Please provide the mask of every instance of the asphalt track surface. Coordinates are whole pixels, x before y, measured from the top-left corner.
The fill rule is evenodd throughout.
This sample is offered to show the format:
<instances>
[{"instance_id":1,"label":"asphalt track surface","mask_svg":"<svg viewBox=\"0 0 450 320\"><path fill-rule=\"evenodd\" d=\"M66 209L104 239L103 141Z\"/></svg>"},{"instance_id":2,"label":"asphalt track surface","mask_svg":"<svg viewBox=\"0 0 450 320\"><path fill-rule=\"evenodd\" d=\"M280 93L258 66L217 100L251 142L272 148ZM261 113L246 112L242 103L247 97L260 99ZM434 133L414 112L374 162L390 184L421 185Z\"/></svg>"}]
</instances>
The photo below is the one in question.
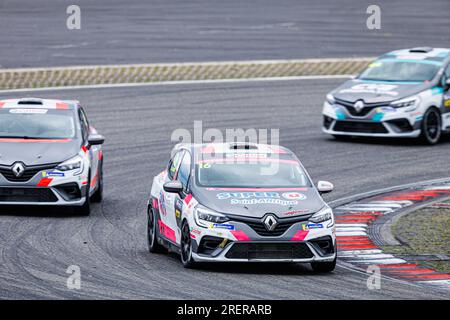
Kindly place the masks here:
<instances>
[{"instance_id":1,"label":"asphalt track surface","mask_svg":"<svg viewBox=\"0 0 450 320\"><path fill-rule=\"evenodd\" d=\"M143 298L186 299L380 299L449 299L449 294L430 288L382 280L382 290L368 290L366 286L367 276L339 265L333 274L314 275L307 265L224 264L203 266L200 270L184 270L177 255L155 255L147 252L146 235L146 201L149 195L152 177L165 168L172 145L170 138L173 130L179 128L193 129L193 120L203 120L203 128L281 128L281 143L295 151L302 160L315 181L322 179L333 181L337 189L325 199L331 200L370 190L429 179L449 176L448 162L450 139L446 138L440 145L432 147L410 144L410 140L358 140L351 142L339 142L321 133L321 107L324 95L341 81L336 80L314 80L153 86L126 88L69 90L23 94L24 95L72 99L77 98L84 104L91 121L107 139L105 146L105 198L102 204L94 206L90 217L76 217L59 210L29 208L3 209L0 214L0 298L52 298L139 299ZM81 267L82 285L81 290L67 290L66 285L66 270L69 265L77 265ZM0 94L0 99L12 97L12 94Z\"/></svg>"},{"instance_id":2,"label":"asphalt track surface","mask_svg":"<svg viewBox=\"0 0 450 320\"><path fill-rule=\"evenodd\" d=\"M153 0L149 1L133 0L79 0L75 2L81 7L81 30L70 30L66 29L66 7L75 3L71 0L58 1L50 0L1 0L0 5L0 68L75 65L210 61L267 59L285 59L362 56L375 56L394 49L421 46L448 47L450 42L449 21L450 4L449 0L380 0L375 2L371 0L315 0L255 0L251 1L233 0ZM366 28L367 7L373 4L381 5L381 30L370 30Z\"/></svg>"}]
</instances>

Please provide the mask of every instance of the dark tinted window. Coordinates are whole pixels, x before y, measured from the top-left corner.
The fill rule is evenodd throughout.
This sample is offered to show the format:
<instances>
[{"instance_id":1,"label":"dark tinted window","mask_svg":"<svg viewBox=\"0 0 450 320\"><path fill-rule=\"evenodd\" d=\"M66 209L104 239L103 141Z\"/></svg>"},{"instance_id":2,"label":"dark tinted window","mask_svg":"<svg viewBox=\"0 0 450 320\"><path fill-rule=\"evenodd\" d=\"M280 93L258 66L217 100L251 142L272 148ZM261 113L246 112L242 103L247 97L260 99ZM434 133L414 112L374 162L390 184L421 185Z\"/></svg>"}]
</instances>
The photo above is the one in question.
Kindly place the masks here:
<instances>
[{"instance_id":1,"label":"dark tinted window","mask_svg":"<svg viewBox=\"0 0 450 320\"><path fill-rule=\"evenodd\" d=\"M172 180L176 173L181 160L184 153L184 151L180 151L175 154L175 155L171 160L169 163L168 170L168 177Z\"/></svg>"},{"instance_id":2,"label":"dark tinted window","mask_svg":"<svg viewBox=\"0 0 450 320\"><path fill-rule=\"evenodd\" d=\"M189 152L185 152L184 156L179 169L178 171L177 180L178 180L182 183L185 190L187 190L188 183L191 169L191 156Z\"/></svg>"}]
</instances>

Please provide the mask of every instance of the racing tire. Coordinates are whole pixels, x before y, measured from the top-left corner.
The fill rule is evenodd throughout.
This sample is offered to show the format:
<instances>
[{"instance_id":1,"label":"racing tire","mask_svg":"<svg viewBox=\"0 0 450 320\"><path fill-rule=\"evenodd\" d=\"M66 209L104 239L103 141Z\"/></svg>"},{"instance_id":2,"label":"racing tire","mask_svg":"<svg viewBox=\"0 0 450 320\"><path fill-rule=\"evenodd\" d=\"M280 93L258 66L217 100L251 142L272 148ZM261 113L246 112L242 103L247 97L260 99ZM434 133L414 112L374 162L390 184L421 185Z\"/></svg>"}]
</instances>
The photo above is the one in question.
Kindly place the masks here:
<instances>
[{"instance_id":1,"label":"racing tire","mask_svg":"<svg viewBox=\"0 0 450 320\"><path fill-rule=\"evenodd\" d=\"M194 260L192 256L192 241L190 235L190 229L188 224L186 220L184 220L182 225L181 232L180 254L182 263L185 268L195 268L197 264Z\"/></svg>"},{"instance_id":2,"label":"racing tire","mask_svg":"<svg viewBox=\"0 0 450 320\"><path fill-rule=\"evenodd\" d=\"M337 259L336 257L333 261L329 262L313 262L312 261L311 266L314 272L319 273L327 273L332 272L335 268Z\"/></svg>"},{"instance_id":3,"label":"racing tire","mask_svg":"<svg viewBox=\"0 0 450 320\"><path fill-rule=\"evenodd\" d=\"M99 169L98 172L99 176L98 181L98 186L96 191L95 192L91 197L91 202L96 203L98 203L102 201L103 197L103 161L101 161L99 165Z\"/></svg>"},{"instance_id":4,"label":"racing tire","mask_svg":"<svg viewBox=\"0 0 450 320\"><path fill-rule=\"evenodd\" d=\"M152 253L163 253L167 252L166 248L162 246L162 245L158 243L158 238L156 224L157 221L156 216L153 209L151 205L149 205L147 211L147 233L148 251Z\"/></svg>"},{"instance_id":5,"label":"racing tire","mask_svg":"<svg viewBox=\"0 0 450 320\"><path fill-rule=\"evenodd\" d=\"M435 108L429 108L425 113L421 125L421 133L420 138L422 142L429 145L433 145L438 143L441 136L441 131L442 127L441 116L440 112Z\"/></svg>"}]
</instances>

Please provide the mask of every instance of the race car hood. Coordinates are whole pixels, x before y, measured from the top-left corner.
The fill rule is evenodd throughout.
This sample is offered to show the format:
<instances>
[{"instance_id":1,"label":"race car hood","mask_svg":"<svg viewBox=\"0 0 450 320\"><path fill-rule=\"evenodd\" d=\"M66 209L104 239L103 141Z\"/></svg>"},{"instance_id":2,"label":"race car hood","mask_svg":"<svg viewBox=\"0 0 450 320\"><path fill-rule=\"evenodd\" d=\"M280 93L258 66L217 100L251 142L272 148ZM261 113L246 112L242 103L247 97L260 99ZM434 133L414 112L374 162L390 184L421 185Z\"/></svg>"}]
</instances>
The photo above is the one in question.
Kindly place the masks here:
<instances>
[{"instance_id":1,"label":"race car hood","mask_svg":"<svg viewBox=\"0 0 450 320\"><path fill-rule=\"evenodd\" d=\"M200 204L208 208L224 214L237 215L249 217L262 217L268 213L276 214L279 218L296 216L314 213L318 211L325 205L322 199L316 190L312 188L274 189L245 189L223 188L197 188L195 192L194 196Z\"/></svg>"},{"instance_id":2,"label":"race car hood","mask_svg":"<svg viewBox=\"0 0 450 320\"><path fill-rule=\"evenodd\" d=\"M420 82L421 83L413 82L382 82L368 81L355 79L347 81L330 93L337 99L353 103L362 99L364 102L369 104L374 103L383 103L390 102L416 94L430 87L430 83Z\"/></svg>"},{"instance_id":3,"label":"race car hood","mask_svg":"<svg viewBox=\"0 0 450 320\"><path fill-rule=\"evenodd\" d=\"M39 165L53 163L60 163L76 155L80 150L80 141L76 140L51 140L49 141L41 140L7 139L0 139L0 165L11 165L18 161L22 162L27 166Z\"/></svg>"}]
</instances>

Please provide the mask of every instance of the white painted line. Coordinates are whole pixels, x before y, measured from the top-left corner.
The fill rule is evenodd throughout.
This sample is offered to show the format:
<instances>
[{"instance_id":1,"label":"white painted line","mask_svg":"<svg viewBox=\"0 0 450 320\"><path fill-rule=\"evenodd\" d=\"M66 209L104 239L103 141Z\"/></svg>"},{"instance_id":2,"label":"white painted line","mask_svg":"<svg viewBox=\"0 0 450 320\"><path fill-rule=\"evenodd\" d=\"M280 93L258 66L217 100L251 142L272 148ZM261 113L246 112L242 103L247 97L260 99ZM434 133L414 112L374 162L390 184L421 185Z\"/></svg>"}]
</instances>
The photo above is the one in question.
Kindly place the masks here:
<instances>
[{"instance_id":1,"label":"white painted line","mask_svg":"<svg viewBox=\"0 0 450 320\"><path fill-rule=\"evenodd\" d=\"M356 255L356 259L357 258L365 260L370 260L387 259L391 259L395 258L393 255L389 254L377 253L379 254L364 254Z\"/></svg>"},{"instance_id":2,"label":"white painted line","mask_svg":"<svg viewBox=\"0 0 450 320\"><path fill-rule=\"evenodd\" d=\"M450 289L450 280L430 280L426 281L418 281L418 283L427 284L441 287L445 287Z\"/></svg>"},{"instance_id":3,"label":"white painted line","mask_svg":"<svg viewBox=\"0 0 450 320\"><path fill-rule=\"evenodd\" d=\"M377 208L381 207L390 208L400 208L403 206L400 204L396 203L392 203L386 204L388 203L383 204L375 203L365 203L363 204L355 204L352 206L357 207L366 207Z\"/></svg>"},{"instance_id":4,"label":"white painted line","mask_svg":"<svg viewBox=\"0 0 450 320\"><path fill-rule=\"evenodd\" d=\"M340 227L342 228L337 227L336 230L338 232L355 232L360 231L365 232L366 230L366 228L358 227Z\"/></svg>"},{"instance_id":5,"label":"white painted line","mask_svg":"<svg viewBox=\"0 0 450 320\"><path fill-rule=\"evenodd\" d=\"M92 89L114 88L135 87L152 86L175 85L207 84L235 83L252 82L260 82L283 81L306 80L340 79L347 79L352 77L352 75L323 75L319 76L304 76L282 77L245 78L233 79L200 80L167 81L155 82L131 83L108 84L86 85L58 87L30 88L0 90L0 94L7 93L33 92L46 91L69 90Z\"/></svg>"},{"instance_id":6,"label":"white painted line","mask_svg":"<svg viewBox=\"0 0 450 320\"><path fill-rule=\"evenodd\" d=\"M363 250L350 250L340 251L339 249L338 254L339 254L343 256L358 256L367 254L368 255L373 254L377 254L382 253L382 250L380 249L365 249Z\"/></svg>"},{"instance_id":7,"label":"white painted line","mask_svg":"<svg viewBox=\"0 0 450 320\"><path fill-rule=\"evenodd\" d=\"M337 232L336 231L336 236L365 236L368 234L365 232L359 231L351 232L353 231L348 232L341 231Z\"/></svg>"},{"instance_id":8,"label":"white painted line","mask_svg":"<svg viewBox=\"0 0 450 320\"><path fill-rule=\"evenodd\" d=\"M379 200L375 201L370 202L372 203L387 204L400 204L404 206L408 206L413 204L413 202L408 200Z\"/></svg>"},{"instance_id":9,"label":"white painted line","mask_svg":"<svg viewBox=\"0 0 450 320\"><path fill-rule=\"evenodd\" d=\"M381 207L377 208L371 207L369 208L365 207L347 206L343 206L345 207L339 207L339 210L355 211L364 212L375 211L379 212L383 211L387 212L388 211L393 211L392 208L386 207ZM350 211L349 213L351 213Z\"/></svg>"},{"instance_id":10,"label":"white painted line","mask_svg":"<svg viewBox=\"0 0 450 320\"><path fill-rule=\"evenodd\" d=\"M354 260L348 262L352 263L369 264L392 264L405 263L406 261L402 259L398 259L395 258L391 259L383 259L377 260L379 259L367 260Z\"/></svg>"},{"instance_id":11,"label":"white painted line","mask_svg":"<svg viewBox=\"0 0 450 320\"><path fill-rule=\"evenodd\" d=\"M338 223L340 224L336 224L336 226L337 228L342 227L365 227L365 228L369 226L367 224L359 223L353 223L355 224L347 223Z\"/></svg>"}]
</instances>

